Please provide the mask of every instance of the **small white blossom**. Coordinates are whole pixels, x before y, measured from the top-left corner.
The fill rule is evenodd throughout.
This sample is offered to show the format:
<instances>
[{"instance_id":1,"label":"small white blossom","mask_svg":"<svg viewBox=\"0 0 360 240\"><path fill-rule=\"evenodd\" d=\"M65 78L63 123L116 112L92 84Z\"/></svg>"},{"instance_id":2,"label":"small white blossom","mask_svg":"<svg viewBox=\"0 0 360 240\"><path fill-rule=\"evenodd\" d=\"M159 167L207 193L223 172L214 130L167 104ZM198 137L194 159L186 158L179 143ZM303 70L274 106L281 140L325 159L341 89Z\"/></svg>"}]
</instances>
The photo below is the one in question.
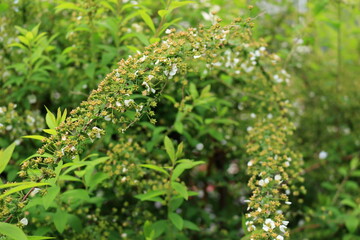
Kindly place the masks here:
<instances>
[{"instance_id":1,"label":"small white blossom","mask_svg":"<svg viewBox=\"0 0 360 240\"><path fill-rule=\"evenodd\" d=\"M264 186L265 184L264 180L262 179L258 181L260 182L258 183L260 186Z\"/></svg>"},{"instance_id":2,"label":"small white blossom","mask_svg":"<svg viewBox=\"0 0 360 240\"><path fill-rule=\"evenodd\" d=\"M143 55L139 60L139 62L144 62L146 60L147 56L145 55Z\"/></svg>"},{"instance_id":3,"label":"small white blossom","mask_svg":"<svg viewBox=\"0 0 360 240\"><path fill-rule=\"evenodd\" d=\"M168 73L170 77L169 76L170 79L176 74L178 69L175 63L174 65L173 63L172 68L169 73Z\"/></svg>"},{"instance_id":4,"label":"small white blossom","mask_svg":"<svg viewBox=\"0 0 360 240\"><path fill-rule=\"evenodd\" d=\"M265 184L268 184L270 182L271 178L267 178L264 180Z\"/></svg>"},{"instance_id":5,"label":"small white blossom","mask_svg":"<svg viewBox=\"0 0 360 240\"><path fill-rule=\"evenodd\" d=\"M267 232L271 229L266 225L263 225L262 229Z\"/></svg>"},{"instance_id":6,"label":"small white blossom","mask_svg":"<svg viewBox=\"0 0 360 240\"><path fill-rule=\"evenodd\" d=\"M285 204L290 205L292 204L292 202L286 201Z\"/></svg>"},{"instance_id":7,"label":"small white blossom","mask_svg":"<svg viewBox=\"0 0 360 240\"><path fill-rule=\"evenodd\" d=\"M284 240L284 237L280 235L279 234L276 238L276 240Z\"/></svg>"},{"instance_id":8,"label":"small white blossom","mask_svg":"<svg viewBox=\"0 0 360 240\"><path fill-rule=\"evenodd\" d=\"M27 97L30 104L33 104L37 102L37 97L36 96L32 94L33 95L30 95Z\"/></svg>"},{"instance_id":9,"label":"small white blossom","mask_svg":"<svg viewBox=\"0 0 360 240\"><path fill-rule=\"evenodd\" d=\"M274 229L275 227L275 222L272 220L268 218L269 219L266 219L264 224L263 225L263 230L265 231L269 231L270 229Z\"/></svg>"},{"instance_id":10,"label":"small white blossom","mask_svg":"<svg viewBox=\"0 0 360 240\"><path fill-rule=\"evenodd\" d=\"M196 145L196 149L199 151L203 150L204 146L204 144L203 143L199 143Z\"/></svg>"},{"instance_id":11,"label":"small white blossom","mask_svg":"<svg viewBox=\"0 0 360 240\"><path fill-rule=\"evenodd\" d=\"M281 175L277 174L277 176L276 174L274 178L276 181L280 181L282 179Z\"/></svg>"},{"instance_id":12,"label":"small white blossom","mask_svg":"<svg viewBox=\"0 0 360 240\"><path fill-rule=\"evenodd\" d=\"M279 83L283 82L283 79L278 76L280 75L274 75L274 78L275 82Z\"/></svg>"},{"instance_id":13,"label":"small white blossom","mask_svg":"<svg viewBox=\"0 0 360 240\"><path fill-rule=\"evenodd\" d=\"M30 194L31 197L34 197L40 190L40 188L34 188L34 189Z\"/></svg>"},{"instance_id":14,"label":"small white blossom","mask_svg":"<svg viewBox=\"0 0 360 240\"><path fill-rule=\"evenodd\" d=\"M132 99L127 99L129 100L124 100L125 107L126 105L127 107L132 103L134 103L134 100Z\"/></svg>"},{"instance_id":15,"label":"small white blossom","mask_svg":"<svg viewBox=\"0 0 360 240\"><path fill-rule=\"evenodd\" d=\"M321 151L319 154L319 159L326 159L328 155L328 153L324 151Z\"/></svg>"},{"instance_id":16,"label":"small white blossom","mask_svg":"<svg viewBox=\"0 0 360 240\"><path fill-rule=\"evenodd\" d=\"M196 59L201 57L201 55L196 55L192 58Z\"/></svg>"},{"instance_id":17,"label":"small white blossom","mask_svg":"<svg viewBox=\"0 0 360 240\"><path fill-rule=\"evenodd\" d=\"M26 218L22 218L20 221L21 224L25 226L28 225L28 219Z\"/></svg>"},{"instance_id":18,"label":"small white blossom","mask_svg":"<svg viewBox=\"0 0 360 240\"><path fill-rule=\"evenodd\" d=\"M287 226L289 223L289 221L282 221L283 225Z\"/></svg>"},{"instance_id":19,"label":"small white blossom","mask_svg":"<svg viewBox=\"0 0 360 240\"><path fill-rule=\"evenodd\" d=\"M281 229L279 230L285 233L287 228L285 225L280 225L279 229Z\"/></svg>"},{"instance_id":20,"label":"small white blossom","mask_svg":"<svg viewBox=\"0 0 360 240\"><path fill-rule=\"evenodd\" d=\"M121 107L123 105L121 103L117 101L115 104L117 107Z\"/></svg>"},{"instance_id":21,"label":"small white blossom","mask_svg":"<svg viewBox=\"0 0 360 240\"><path fill-rule=\"evenodd\" d=\"M214 66L219 67L222 65L221 62L216 62L211 64Z\"/></svg>"},{"instance_id":22,"label":"small white blossom","mask_svg":"<svg viewBox=\"0 0 360 240\"><path fill-rule=\"evenodd\" d=\"M148 80L151 81L154 77L154 75L148 75Z\"/></svg>"},{"instance_id":23,"label":"small white blossom","mask_svg":"<svg viewBox=\"0 0 360 240\"><path fill-rule=\"evenodd\" d=\"M233 164L232 162L227 170L228 173L232 175L233 175L239 172L239 169L237 164L233 162Z\"/></svg>"},{"instance_id":24,"label":"small white blossom","mask_svg":"<svg viewBox=\"0 0 360 240\"><path fill-rule=\"evenodd\" d=\"M172 32L171 29L166 29L165 33L168 34L170 34Z\"/></svg>"}]
</instances>

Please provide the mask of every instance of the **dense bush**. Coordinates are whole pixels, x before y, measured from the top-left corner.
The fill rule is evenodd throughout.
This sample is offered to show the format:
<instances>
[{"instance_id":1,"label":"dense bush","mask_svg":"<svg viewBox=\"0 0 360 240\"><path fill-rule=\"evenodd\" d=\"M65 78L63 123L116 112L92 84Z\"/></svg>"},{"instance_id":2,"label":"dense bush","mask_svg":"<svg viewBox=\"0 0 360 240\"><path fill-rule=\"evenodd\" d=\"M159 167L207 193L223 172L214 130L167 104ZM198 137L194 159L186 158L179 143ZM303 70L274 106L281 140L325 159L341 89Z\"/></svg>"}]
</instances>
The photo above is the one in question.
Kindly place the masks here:
<instances>
[{"instance_id":1,"label":"dense bush","mask_svg":"<svg viewBox=\"0 0 360 240\"><path fill-rule=\"evenodd\" d=\"M358 73L359 55L357 1L323 0L315 2L280 0L244 1L104 1L96 0L62 1L10 1L0 2L0 60L1 87L0 112L0 170L2 182L0 186L0 239L277 239L359 239L359 136Z\"/></svg>"}]
</instances>

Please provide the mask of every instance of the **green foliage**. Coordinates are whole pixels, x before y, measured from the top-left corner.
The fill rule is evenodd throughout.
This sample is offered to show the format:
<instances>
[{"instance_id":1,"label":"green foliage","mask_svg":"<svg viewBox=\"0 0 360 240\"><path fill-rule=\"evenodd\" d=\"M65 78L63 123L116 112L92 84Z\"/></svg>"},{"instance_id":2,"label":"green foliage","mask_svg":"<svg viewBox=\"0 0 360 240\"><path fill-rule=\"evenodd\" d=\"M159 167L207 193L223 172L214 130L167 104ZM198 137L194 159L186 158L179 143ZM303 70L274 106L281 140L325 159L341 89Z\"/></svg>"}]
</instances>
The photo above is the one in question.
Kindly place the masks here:
<instances>
[{"instance_id":1,"label":"green foliage","mask_svg":"<svg viewBox=\"0 0 360 240\"><path fill-rule=\"evenodd\" d=\"M230 1L220 0L196 1L166 0L117 1L113 0L19 1L6 0L0 3L0 162L0 239L165 239L277 239L359 239L359 203L359 88L359 3L354 0L293 1L289 0Z\"/></svg>"}]
</instances>

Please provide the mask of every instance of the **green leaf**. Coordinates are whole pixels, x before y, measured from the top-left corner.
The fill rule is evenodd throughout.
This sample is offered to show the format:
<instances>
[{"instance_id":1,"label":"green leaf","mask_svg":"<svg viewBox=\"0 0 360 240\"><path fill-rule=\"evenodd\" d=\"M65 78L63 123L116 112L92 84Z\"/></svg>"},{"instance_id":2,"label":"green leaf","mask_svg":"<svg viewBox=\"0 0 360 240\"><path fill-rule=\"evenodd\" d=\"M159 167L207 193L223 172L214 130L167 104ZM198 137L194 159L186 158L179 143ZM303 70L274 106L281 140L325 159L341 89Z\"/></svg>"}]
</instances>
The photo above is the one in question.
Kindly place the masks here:
<instances>
[{"instance_id":1,"label":"green leaf","mask_svg":"<svg viewBox=\"0 0 360 240\"><path fill-rule=\"evenodd\" d=\"M178 230L182 230L183 228L183 226L184 222L181 216L175 213L172 213L172 212L168 214L168 216L170 220L173 224Z\"/></svg>"},{"instance_id":2,"label":"green leaf","mask_svg":"<svg viewBox=\"0 0 360 240\"><path fill-rule=\"evenodd\" d=\"M47 210L51 205L56 197L59 193L60 191L60 187L58 186L54 186L47 189L47 194L42 197L43 207L44 205L45 210Z\"/></svg>"},{"instance_id":3,"label":"green leaf","mask_svg":"<svg viewBox=\"0 0 360 240\"><path fill-rule=\"evenodd\" d=\"M75 230L75 232L79 233L81 232L83 228L81 219L77 216L73 214L68 214L68 223L71 228Z\"/></svg>"},{"instance_id":4,"label":"green leaf","mask_svg":"<svg viewBox=\"0 0 360 240\"><path fill-rule=\"evenodd\" d=\"M184 228L191 229L191 230L200 231L199 227L197 225L190 221L184 220Z\"/></svg>"},{"instance_id":5,"label":"green leaf","mask_svg":"<svg viewBox=\"0 0 360 240\"><path fill-rule=\"evenodd\" d=\"M53 217L53 221L56 229L59 233L62 233L65 229L67 222L68 215L66 211L62 211L59 207Z\"/></svg>"},{"instance_id":6,"label":"green leaf","mask_svg":"<svg viewBox=\"0 0 360 240\"><path fill-rule=\"evenodd\" d=\"M169 175L169 173L163 168L155 165L149 164L142 164L139 166L146 168L153 169L153 170L161 172L167 175L168 177Z\"/></svg>"},{"instance_id":7,"label":"green leaf","mask_svg":"<svg viewBox=\"0 0 360 240\"><path fill-rule=\"evenodd\" d=\"M144 194L141 194L135 195L135 198L137 198L141 200L142 201L150 200L155 197L166 194L166 191L164 190L154 190L156 191L151 191Z\"/></svg>"},{"instance_id":8,"label":"green leaf","mask_svg":"<svg viewBox=\"0 0 360 240\"><path fill-rule=\"evenodd\" d=\"M190 83L189 89L190 91L191 96L194 100L198 98L199 97L199 93L198 92L195 84L194 83Z\"/></svg>"},{"instance_id":9,"label":"green leaf","mask_svg":"<svg viewBox=\"0 0 360 240\"><path fill-rule=\"evenodd\" d=\"M5 12L6 12L9 7L9 4L5 3L0 3L0 13Z\"/></svg>"},{"instance_id":10,"label":"green leaf","mask_svg":"<svg viewBox=\"0 0 360 240\"><path fill-rule=\"evenodd\" d=\"M150 240L154 239L155 234L155 230L152 227L152 226L151 222L147 220L144 225L144 235L146 239L146 240Z\"/></svg>"},{"instance_id":11,"label":"green leaf","mask_svg":"<svg viewBox=\"0 0 360 240\"><path fill-rule=\"evenodd\" d=\"M5 169L8 164L9 160L10 160L13 153L14 149L16 145L17 144L13 143L12 144L8 146L5 150L0 150L0 173L2 173Z\"/></svg>"},{"instance_id":12,"label":"green leaf","mask_svg":"<svg viewBox=\"0 0 360 240\"><path fill-rule=\"evenodd\" d=\"M163 234L167 228L167 221L165 220L159 220L152 224L152 228L154 229L155 233L154 238L157 238Z\"/></svg>"},{"instance_id":13,"label":"green leaf","mask_svg":"<svg viewBox=\"0 0 360 240\"><path fill-rule=\"evenodd\" d=\"M72 181L81 182L83 181L73 176L69 175L64 174L66 175L61 175L59 178L59 180L64 181Z\"/></svg>"},{"instance_id":14,"label":"green leaf","mask_svg":"<svg viewBox=\"0 0 360 240\"><path fill-rule=\"evenodd\" d=\"M66 119L67 113L67 109L65 109L60 119L60 123L59 124L65 121Z\"/></svg>"},{"instance_id":15,"label":"green leaf","mask_svg":"<svg viewBox=\"0 0 360 240\"><path fill-rule=\"evenodd\" d=\"M175 123L174 124L174 128L178 133L183 134L184 130L184 126L182 122L180 122L182 121L177 119Z\"/></svg>"},{"instance_id":16,"label":"green leaf","mask_svg":"<svg viewBox=\"0 0 360 240\"><path fill-rule=\"evenodd\" d=\"M64 193L60 195L62 200L65 201L71 201L78 200L89 201L90 199L89 193L84 189L72 189L74 190L69 190Z\"/></svg>"},{"instance_id":17,"label":"green leaf","mask_svg":"<svg viewBox=\"0 0 360 240\"><path fill-rule=\"evenodd\" d=\"M184 160L179 160L180 164L176 166L173 172L171 179L172 181L176 181L176 180L186 169L190 169L196 166L205 163L202 161L198 161L194 162L189 160L182 159ZM182 163L181 161L183 161Z\"/></svg>"},{"instance_id":18,"label":"green leaf","mask_svg":"<svg viewBox=\"0 0 360 240\"><path fill-rule=\"evenodd\" d=\"M340 202L343 206L344 205L351 207L355 209L358 207L358 203L357 205L352 199L348 198L344 199Z\"/></svg>"},{"instance_id":19,"label":"green leaf","mask_svg":"<svg viewBox=\"0 0 360 240\"><path fill-rule=\"evenodd\" d=\"M86 10L77 6L76 4L69 2L64 2L55 7L56 11L55 12L57 13L63 10L74 10L82 12L86 12Z\"/></svg>"},{"instance_id":20,"label":"green leaf","mask_svg":"<svg viewBox=\"0 0 360 240\"><path fill-rule=\"evenodd\" d=\"M356 231L359 224L359 218L353 215L347 215L345 220L345 225L347 229L348 229L350 233L354 233Z\"/></svg>"},{"instance_id":21,"label":"green leaf","mask_svg":"<svg viewBox=\"0 0 360 240\"><path fill-rule=\"evenodd\" d=\"M167 10L159 10L158 13L158 15L162 18L168 14L170 12Z\"/></svg>"},{"instance_id":22,"label":"green leaf","mask_svg":"<svg viewBox=\"0 0 360 240\"><path fill-rule=\"evenodd\" d=\"M139 10L139 13L142 18L144 21L155 34L155 30L156 32L154 24L150 16L143 10Z\"/></svg>"},{"instance_id":23,"label":"green leaf","mask_svg":"<svg viewBox=\"0 0 360 240\"><path fill-rule=\"evenodd\" d=\"M49 134L52 135L57 135L57 131L54 129L43 129L44 132Z\"/></svg>"},{"instance_id":24,"label":"green leaf","mask_svg":"<svg viewBox=\"0 0 360 240\"><path fill-rule=\"evenodd\" d=\"M29 182L25 184L23 184L21 185L13 188L7 191L1 195L0 194L0 199L2 199L7 196L12 194L29 188L42 186L47 185L49 185L49 183L37 183Z\"/></svg>"},{"instance_id":25,"label":"green leaf","mask_svg":"<svg viewBox=\"0 0 360 240\"><path fill-rule=\"evenodd\" d=\"M55 237L51 237L41 236L28 236L28 240L42 240L51 239L55 239Z\"/></svg>"},{"instance_id":26,"label":"green leaf","mask_svg":"<svg viewBox=\"0 0 360 240\"><path fill-rule=\"evenodd\" d=\"M188 196L187 187L180 183L176 182L171 182L171 184L172 188L176 190L176 192L177 192L186 200L188 200Z\"/></svg>"},{"instance_id":27,"label":"green leaf","mask_svg":"<svg viewBox=\"0 0 360 240\"><path fill-rule=\"evenodd\" d=\"M154 37L150 38L150 40L149 40L151 44L158 42L162 39L158 38L152 38Z\"/></svg>"},{"instance_id":28,"label":"green leaf","mask_svg":"<svg viewBox=\"0 0 360 240\"><path fill-rule=\"evenodd\" d=\"M47 111L46 118L46 122L49 128L51 129L55 129L57 126L57 122L55 117L53 113L51 113L51 112L45 105L45 107Z\"/></svg>"},{"instance_id":29,"label":"green leaf","mask_svg":"<svg viewBox=\"0 0 360 240\"><path fill-rule=\"evenodd\" d=\"M184 147L183 142L182 142L178 145L176 155L176 159L180 158L183 153L183 145Z\"/></svg>"},{"instance_id":30,"label":"green leaf","mask_svg":"<svg viewBox=\"0 0 360 240\"><path fill-rule=\"evenodd\" d=\"M21 185L25 185L30 183L32 182L19 182L11 183L1 184L1 181L0 183L0 189L8 188L17 186Z\"/></svg>"},{"instance_id":31,"label":"green leaf","mask_svg":"<svg viewBox=\"0 0 360 240\"><path fill-rule=\"evenodd\" d=\"M179 208L182 204L184 200L184 198L183 198L179 196L180 197L174 197L170 200L169 205L170 211L174 211Z\"/></svg>"},{"instance_id":32,"label":"green leaf","mask_svg":"<svg viewBox=\"0 0 360 240\"><path fill-rule=\"evenodd\" d=\"M12 47L18 47L24 50L27 50L27 48L22 44L15 42L16 43L12 43L7 46Z\"/></svg>"},{"instance_id":33,"label":"green leaf","mask_svg":"<svg viewBox=\"0 0 360 240\"><path fill-rule=\"evenodd\" d=\"M46 138L46 137L39 135L25 135L27 136L22 136L22 138L28 138L42 141L42 140Z\"/></svg>"},{"instance_id":34,"label":"green leaf","mask_svg":"<svg viewBox=\"0 0 360 240\"><path fill-rule=\"evenodd\" d=\"M165 135L164 142L165 148L167 153L171 160L173 164L175 164L176 158L174 146L171 140L166 136Z\"/></svg>"},{"instance_id":35,"label":"green leaf","mask_svg":"<svg viewBox=\"0 0 360 240\"><path fill-rule=\"evenodd\" d=\"M0 222L0 233L11 238L11 239L20 240L28 240L28 239L23 231L19 228L14 225L8 223Z\"/></svg>"},{"instance_id":36,"label":"green leaf","mask_svg":"<svg viewBox=\"0 0 360 240\"><path fill-rule=\"evenodd\" d=\"M357 169L357 168L359 164L359 159L356 157L352 159L350 163L350 169L353 170Z\"/></svg>"},{"instance_id":37,"label":"green leaf","mask_svg":"<svg viewBox=\"0 0 360 240\"><path fill-rule=\"evenodd\" d=\"M104 6L106 8L112 11L112 12L116 13L116 10L106 1L101 1L100 4Z\"/></svg>"},{"instance_id":38,"label":"green leaf","mask_svg":"<svg viewBox=\"0 0 360 240\"><path fill-rule=\"evenodd\" d=\"M105 180L111 177L106 173L102 172L97 172L89 179L87 179L86 184L87 187L89 187L89 192L93 191L97 186L97 185L101 183Z\"/></svg>"},{"instance_id":39,"label":"green leaf","mask_svg":"<svg viewBox=\"0 0 360 240\"><path fill-rule=\"evenodd\" d=\"M174 1L176 2L172 2L169 8L170 10L171 11L176 8L184 6L195 2L191 1L184 1L178 2L180 1Z\"/></svg>"}]
</instances>

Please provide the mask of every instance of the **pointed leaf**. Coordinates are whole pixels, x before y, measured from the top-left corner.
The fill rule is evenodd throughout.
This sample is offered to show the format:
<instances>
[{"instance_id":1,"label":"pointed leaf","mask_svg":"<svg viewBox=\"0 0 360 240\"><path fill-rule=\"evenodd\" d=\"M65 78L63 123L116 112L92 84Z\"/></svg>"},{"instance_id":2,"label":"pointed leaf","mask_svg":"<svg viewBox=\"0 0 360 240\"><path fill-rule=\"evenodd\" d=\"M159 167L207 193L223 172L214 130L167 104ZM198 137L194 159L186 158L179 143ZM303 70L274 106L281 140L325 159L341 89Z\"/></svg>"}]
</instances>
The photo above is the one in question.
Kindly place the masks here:
<instances>
[{"instance_id":1,"label":"pointed leaf","mask_svg":"<svg viewBox=\"0 0 360 240\"><path fill-rule=\"evenodd\" d=\"M29 183L18 186L11 189L10 189L1 195L0 194L0 199L1 199L7 196L12 194L29 188L42 186L47 185L49 185L49 183L37 183L29 182Z\"/></svg>"},{"instance_id":2,"label":"pointed leaf","mask_svg":"<svg viewBox=\"0 0 360 240\"><path fill-rule=\"evenodd\" d=\"M155 27L153 22L151 18L144 10L141 10L139 11L140 15L144 21L155 34L156 29L155 31Z\"/></svg>"},{"instance_id":3,"label":"pointed leaf","mask_svg":"<svg viewBox=\"0 0 360 240\"><path fill-rule=\"evenodd\" d=\"M170 173L166 172L166 170L161 167L155 165L149 164L142 164L139 166L146 168L153 169L153 170L161 172L167 175L168 176L170 175L168 174Z\"/></svg>"},{"instance_id":4,"label":"pointed leaf","mask_svg":"<svg viewBox=\"0 0 360 240\"><path fill-rule=\"evenodd\" d=\"M191 229L191 230L200 231L199 227L197 225L190 221L184 220L184 228Z\"/></svg>"},{"instance_id":5,"label":"pointed leaf","mask_svg":"<svg viewBox=\"0 0 360 240\"><path fill-rule=\"evenodd\" d=\"M53 113L51 113L51 112L45 105L45 107L47 111L46 118L46 122L49 128L51 129L55 129L57 126L56 118L55 117Z\"/></svg>"},{"instance_id":6,"label":"pointed leaf","mask_svg":"<svg viewBox=\"0 0 360 240\"><path fill-rule=\"evenodd\" d=\"M45 210L47 210L51 205L56 197L59 193L60 191L60 187L58 186L54 186L47 189L47 194L42 197L43 207L44 205Z\"/></svg>"},{"instance_id":7,"label":"pointed leaf","mask_svg":"<svg viewBox=\"0 0 360 240\"><path fill-rule=\"evenodd\" d=\"M182 217L179 215L175 213L169 213L168 216L170 220L173 224L178 230L182 230L183 228L183 222L184 224Z\"/></svg>"},{"instance_id":8,"label":"pointed leaf","mask_svg":"<svg viewBox=\"0 0 360 240\"><path fill-rule=\"evenodd\" d=\"M46 138L46 137L39 135L25 135L27 136L22 136L22 138L28 138L42 141L42 140Z\"/></svg>"},{"instance_id":9,"label":"pointed leaf","mask_svg":"<svg viewBox=\"0 0 360 240\"><path fill-rule=\"evenodd\" d=\"M176 190L176 192L177 192L186 200L188 200L188 196L187 187L180 183L176 182L171 182L172 188Z\"/></svg>"},{"instance_id":10,"label":"pointed leaf","mask_svg":"<svg viewBox=\"0 0 360 240\"><path fill-rule=\"evenodd\" d=\"M141 194L135 195L135 198L137 198L141 200L142 201L150 200L151 199L158 196L166 194L166 191L164 190L154 190L156 191L151 191L144 194Z\"/></svg>"},{"instance_id":11,"label":"pointed leaf","mask_svg":"<svg viewBox=\"0 0 360 240\"><path fill-rule=\"evenodd\" d=\"M171 160L174 165L175 163L176 158L174 146L171 140L166 136L165 135L164 142L165 148L167 153Z\"/></svg>"},{"instance_id":12,"label":"pointed leaf","mask_svg":"<svg viewBox=\"0 0 360 240\"><path fill-rule=\"evenodd\" d=\"M28 240L28 239L23 231L19 228L12 224L1 222L0 223L0 233L3 235L7 236L12 239L19 240Z\"/></svg>"},{"instance_id":13,"label":"pointed leaf","mask_svg":"<svg viewBox=\"0 0 360 240\"><path fill-rule=\"evenodd\" d=\"M64 211L59 208L58 208L56 213L54 214L53 219L54 224L56 229L59 233L62 233L65 229L67 223L67 219L68 215L66 211Z\"/></svg>"},{"instance_id":14,"label":"pointed leaf","mask_svg":"<svg viewBox=\"0 0 360 240\"><path fill-rule=\"evenodd\" d=\"M10 144L5 150L0 150L0 173L2 173L8 164L9 160L10 160L16 144L14 143Z\"/></svg>"}]
</instances>

